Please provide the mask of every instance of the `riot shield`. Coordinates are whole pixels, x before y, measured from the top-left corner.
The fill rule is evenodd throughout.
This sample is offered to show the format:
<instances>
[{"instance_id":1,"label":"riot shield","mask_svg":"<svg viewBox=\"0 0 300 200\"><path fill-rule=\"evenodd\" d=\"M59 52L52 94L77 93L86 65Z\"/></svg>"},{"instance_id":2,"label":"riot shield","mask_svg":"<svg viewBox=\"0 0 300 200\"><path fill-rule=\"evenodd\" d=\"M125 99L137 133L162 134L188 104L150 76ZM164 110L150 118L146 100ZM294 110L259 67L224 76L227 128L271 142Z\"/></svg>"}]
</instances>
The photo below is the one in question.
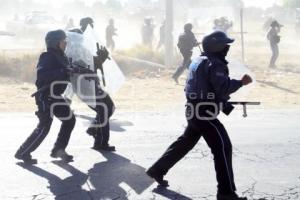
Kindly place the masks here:
<instances>
[{"instance_id":1,"label":"riot shield","mask_svg":"<svg viewBox=\"0 0 300 200\"><path fill-rule=\"evenodd\" d=\"M106 60L103 65L104 74L106 82L106 86L103 88L103 84L102 87L104 90L110 94L113 94L117 92L125 82L125 77L119 68L116 62L115 62L112 57L110 60ZM93 29L89 26L88 26L83 35L84 35L84 46L89 50L92 55L97 56L96 51L97 53L97 48L96 44L97 42L101 45L103 45L103 43L97 39L97 37ZM100 75L100 80L102 80L101 73L98 72L99 77Z\"/></svg>"},{"instance_id":2,"label":"riot shield","mask_svg":"<svg viewBox=\"0 0 300 200\"><path fill-rule=\"evenodd\" d=\"M74 63L81 63L81 67L86 67L93 71L94 71L94 65L93 56L85 44L85 36L81 34L73 32L67 32L67 46L65 52L68 58ZM65 97L71 99L74 93L84 102L95 109L96 104L95 95L95 84L96 84L95 80L86 79L86 75L78 74L72 74L70 80L71 78L71 84L69 84L64 94Z\"/></svg>"}]
</instances>

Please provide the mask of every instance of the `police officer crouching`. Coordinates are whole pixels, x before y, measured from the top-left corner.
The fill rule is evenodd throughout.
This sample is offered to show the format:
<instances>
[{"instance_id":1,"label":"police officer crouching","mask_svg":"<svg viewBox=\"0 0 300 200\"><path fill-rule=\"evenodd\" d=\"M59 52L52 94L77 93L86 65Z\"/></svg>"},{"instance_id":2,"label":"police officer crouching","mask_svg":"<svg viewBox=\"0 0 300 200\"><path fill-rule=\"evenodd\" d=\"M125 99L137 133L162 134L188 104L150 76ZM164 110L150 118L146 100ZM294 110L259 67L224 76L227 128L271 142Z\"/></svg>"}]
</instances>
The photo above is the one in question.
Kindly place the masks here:
<instances>
[{"instance_id":1,"label":"police officer crouching","mask_svg":"<svg viewBox=\"0 0 300 200\"><path fill-rule=\"evenodd\" d=\"M47 135L53 121L53 115L57 117L62 122L55 145L51 153L51 157L60 158L65 161L72 161L73 156L67 154L65 151L69 141L71 133L75 125L75 117L68 104L61 95L65 90L69 81L69 72L70 72L68 60L64 53L66 45L66 35L64 31L60 30L48 32L45 39L47 48L47 51L41 54L37 65L37 75L36 86L38 90L35 94L35 99L38 110L36 114L39 120L39 123L32 133L21 146L18 150L15 155L16 158L24 161L25 163L36 164L37 160L31 158L31 153L40 145Z\"/></svg>"},{"instance_id":2,"label":"police officer crouching","mask_svg":"<svg viewBox=\"0 0 300 200\"><path fill-rule=\"evenodd\" d=\"M186 116L188 125L184 132L167 150L158 161L153 164L146 172L151 177L155 179L161 186L168 186L168 182L163 179L169 170L193 148L202 136L210 148L214 158L214 162L218 187L217 200L246 200L246 197L239 197L235 192L236 190L232 166L232 147L230 139L224 126L217 118L220 111L228 114L232 111L233 107L227 103L232 93L236 92L239 88L252 82L251 77L245 74L241 80L229 79L228 63L225 58L230 48L229 44L235 41L227 37L225 33L220 31L216 31L204 37L202 42L204 53L193 61L189 68L189 74L186 85L185 90L187 100L186 111Z\"/></svg>"}]
</instances>

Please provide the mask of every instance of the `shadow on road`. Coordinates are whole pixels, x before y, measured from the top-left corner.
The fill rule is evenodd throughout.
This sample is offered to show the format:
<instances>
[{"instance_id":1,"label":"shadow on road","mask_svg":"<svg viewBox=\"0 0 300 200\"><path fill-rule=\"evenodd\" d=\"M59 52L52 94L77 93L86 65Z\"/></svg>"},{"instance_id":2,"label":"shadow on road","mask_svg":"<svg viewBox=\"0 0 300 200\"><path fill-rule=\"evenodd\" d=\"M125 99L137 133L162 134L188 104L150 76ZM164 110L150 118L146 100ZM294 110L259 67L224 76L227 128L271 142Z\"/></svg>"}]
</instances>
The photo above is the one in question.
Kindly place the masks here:
<instances>
[{"instance_id":1,"label":"shadow on road","mask_svg":"<svg viewBox=\"0 0 300 200\"><path fill-rule=\"evenodd\" d=\"M90 184L96 189L92 191L93 197L105 199L120 199L124 200L131 199L130 196L132 191L138 194L140 194L153 184L153 180L148 177L145 173L145 168L133 163L128 159L117 154L109 152L102 152L102 155L108 160L104 162L96 163L88 172Z\"/></svg>"},{"instance_id":2,"label":"shadow on road","mask_svg":"<svg viewBox=\"0 0 300 200\"><path fill-rule=\"evenodd\" d=\"M31 172L39 176L48 180L49 185L48 187L51 193L52 193L56 200L70 200L68 199L77 200L81 200L90 199L90 196L89 191L82 189L82 187L86 182L88 178L88 176L69 164L61 161L54 161L53 163L71 173L71 176L67 177L68 178L63 179L35 165L26 165L23 163L18 163L16 164ZM45 196L49 196L45 194L40 194L38 195Z\"/></svg>"},{"instance_id":3,"label":"shadow on road","mask_svg":"<svg viewBox=\"0 0 300 200\"><path fill-rule=\"evenodd\" d=\"M129 121L121 121L116 119L112 119L109 121L110 125L110 129L111 131L120 132L124 132L127 130L123 127L129 126L133 126L133 123ZM84 124L88 126L89 126L89 125L94 119L95 118L85 115L80 115L76 114L75 116L82 119L87 120L83 122L85 123Z\"/></svg>"},{"instance_id":4,"label":"shadow on road","mask_svg":"<svg viewBox=\"0 0 300 200\"><path fill-rule=\"evenodd\" d=\"M166 188L164 187L159 187L158 185L158 187L152 190L152 192L153 192L162 196L169 199L174 200L172 199L185 200L192 200L192 199L177 192Z\"/></svg>"},{"instance_id":5,"label":"shadow on road","mask_svg":"<svg viewBox=\"0 0 300 200\"><path fill-rule=\"evenodd\" d=\"M117 199L128 200L133 191L137 194L140 194L152 185L153 181L145 173L145 168L133 163L128 159L117 154L109 152L101 152L102 154L107 160L103 162L96 163L88 172L88 174L83 173L68 163L61 161L53 161L52 163L69 172L72 175L64 179L62 179L58 176L35 165L26 165L20 162L16 164L39 176L48 180L50 193L51 192L56 200L79 200L102 199ZM53 196L50 194L39 194L35 196ZM81 187L85 185L86 190Z\"/></svg>"}]
</instances>

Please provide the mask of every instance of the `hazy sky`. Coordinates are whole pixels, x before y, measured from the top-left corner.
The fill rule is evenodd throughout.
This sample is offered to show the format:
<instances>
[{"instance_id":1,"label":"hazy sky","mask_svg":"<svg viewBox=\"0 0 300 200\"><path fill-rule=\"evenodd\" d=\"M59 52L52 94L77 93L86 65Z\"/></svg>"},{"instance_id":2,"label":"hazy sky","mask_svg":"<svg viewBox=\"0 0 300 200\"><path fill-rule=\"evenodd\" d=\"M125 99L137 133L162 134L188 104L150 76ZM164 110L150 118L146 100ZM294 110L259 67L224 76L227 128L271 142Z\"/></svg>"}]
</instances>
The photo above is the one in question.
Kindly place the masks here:
<instances>
[{"instance_id":1,"label":"hazy sky","mask_svg":"<svg viewBox=\"0 0 300 200\"><path fill-rule=\"evenodd\" d=\"M245 4L246 7L251 6L255 6L264 8L272 6L275 3L279 3L282 1L280 0L243 0ZM60 5L62 1L63 2L70 1L76 1L74 0L50 0L52 1L46 0L35 0L35 1L47 3L52 3L54 5ZM91 5L94 2L99 0L84 0L84 1L87 5ZM100 1L104 2L107 0L101 0ZM120 0L123 1L131 1L129 0ZM176 2L176 0L173 1ZM27 0L22 0L25 1ZM153 0L156 1L158 0Z\"/></svg>"},{"instance_id":2,"label":"hazy sky","mask_svg":"<svg viewBox=\"0 0 300 200\"><path fill-rule=\"evenodd\" d=\"M276 3L280 4L281 0L243 0L245 4L246 7L251 6L257 6L262 7L264 8L269 7Z\"/></svg>"}]
</instances>

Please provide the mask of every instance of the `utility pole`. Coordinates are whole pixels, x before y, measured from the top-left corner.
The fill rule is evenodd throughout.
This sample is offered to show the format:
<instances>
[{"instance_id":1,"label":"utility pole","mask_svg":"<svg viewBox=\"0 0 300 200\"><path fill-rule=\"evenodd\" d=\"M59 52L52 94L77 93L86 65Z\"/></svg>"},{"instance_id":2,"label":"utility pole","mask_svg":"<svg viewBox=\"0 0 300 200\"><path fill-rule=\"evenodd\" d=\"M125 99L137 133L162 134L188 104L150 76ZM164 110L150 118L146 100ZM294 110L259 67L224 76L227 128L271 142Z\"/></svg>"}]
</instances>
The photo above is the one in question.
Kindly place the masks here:
<instances>
[{"instance_id":1,"label":"utility pole","mask_svg":"<svg viewBox=\"0 0 300 200\"><path fill-rule=\"evenodd\" d=\"M172 67L173 63L173 49L174 51L173 42L173 13L174 15L173 8L173 0L165 0L165 11L166 9L165 18L165 40L165 66L168 67Z\"/></svg>"}]
</instances>

